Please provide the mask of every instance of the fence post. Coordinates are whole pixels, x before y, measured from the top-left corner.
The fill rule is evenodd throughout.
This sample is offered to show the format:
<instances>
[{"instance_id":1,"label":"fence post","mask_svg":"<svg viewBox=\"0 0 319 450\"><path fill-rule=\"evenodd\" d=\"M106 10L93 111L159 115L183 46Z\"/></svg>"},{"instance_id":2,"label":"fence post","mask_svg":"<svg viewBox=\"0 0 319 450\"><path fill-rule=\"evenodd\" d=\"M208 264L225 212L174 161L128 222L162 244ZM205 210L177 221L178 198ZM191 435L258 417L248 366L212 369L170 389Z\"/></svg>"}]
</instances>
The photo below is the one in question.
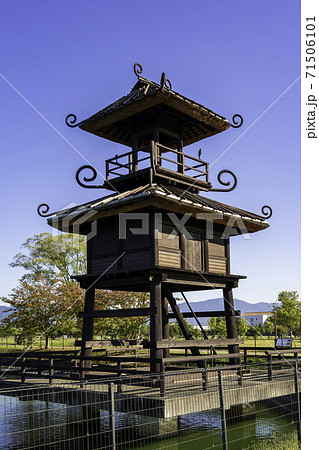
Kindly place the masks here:
<instances>
[{"instance_id":1,"label":"fence post","mask_svg":"<svg viewBox=\"0 0 319 450\"><path fill-rule=\"evenodd\" d=\"M116 450L116 444L115 423L115 414L114 393L114 384L110 382L109 387L109 423L110 443L110 447L112 450Z\"/></svg>"},{"instance_id":2,"label":"fence post","mask_svg":"<svg viewBox=\"0 0 319 450\"><path fill-rule=\"evenodd\" d=\"M271 381L272 381L272 355L270 354L267 355L268 359L268 380Z\"/></svg>"},{"instance_id":3,"label":"fence post","mask_svg":"<svg viewBox=\"0 0 319 450\"><path fill-rule=\"evenodd\" d=\"M244 368L247 369L248 365L248 352L246 348L244 350Z\"/></svg>"},{"instance_id":4,"label":"fence post","mask_svg":"<svg viewBox=\"0 0 319 450\"><path fill-rule=\"evenodd\" d=\"M238 385L240 385L241 387L243 380L243 370L241 362L241 358L240 361L239 367L237 372L238 376Z\"/></svg>"},{"instance_id":5,"label":"fence post","mask_svg":"<svg viewBox=\"0 0 319 450\"><path fill-rule=\"evenodd\" d=\"M79 375L80 380L84 380L85 376L85 361L81 356L80 358Z\"/></svg>"},{"instance_id":6,"label":"fence post","mask_svg":"<svg viewBox=\"0 0 319 450\"><path fill-rule=\"evenodd\" d=\"M37 358L38 364L38 369L37 371L39 376L41 376L42 371L41 370L41 366L42 358L41 356Z\"/></svg>"},{"instance_id":7,"label":"fence post","mask_svg":"<svg viewBox=\"0 0 319 450\"><path fill-rule=\"evenodd\" d=\"M297 406L298 410L297 414L298 414L297 424L297 428L298 440L299 444L301 444L301 416L300 399L299 382L298 363L298 359L296 359L295 363L294 372L295 390L297 398Z\"/></svg>"},{"instance_id":8,"label":"fence post","mask_svg":"<svg viewBox=\"0 0 319 450\"><path fill-rule=\"evenodd\" d=\"M163 360L163 358L161 358L160 365L160 396L163 397L165 396L165 373L164 375L165 368Z\"/></svg>"},{"instance_id":9,"label":"fence post","mask_svg":"<svg viewBox=\"0 0 319 450\"><path fill-rule=\"evenodd\" d=\"M120 393L122 392L121 373L122 365L121 361L117 361L117 375L118 379L117 392Z\"/></svg>"},{"instance_id":10,"label":"fence post","mask_svg":"<svg viewBox=\"0 0 319 450\"><path fill-rule=\"evenodd\" d=\"M50 358L49 361L49 384L51 384L53 379L54 371L54 362L53 358Z\"/></svg>"},{"instance_id":11,"label":"fence post","mask_svg":"<svg viewBox=\"0 0 319 450\"><path fill-rule=\"evenodd\" d=\"M24 357L22 357L21 360L21 382L24 383L25 381L26 375L25 377L26 371L25 362L26 358Z\"/></svg>"},{"instance_id":12,"label":"fence post","mask_svg":"<svg viewBox=\"0 0 319 450\"><path fill-rule=\"evenodd\" d=\"M202 380L203 390L206 391L207 389L208 380L207 367L207 360L204 360L204 365L202 373Z\"/></svg>"},{"instance_id":13,"label":"fence post","mask_svg":"<svg viewBox=\"0 0 319 450\"><path fill-rule=\"evenodd\" d=\"M279 363L278 366L278 370L281 370L282 369L282 365L280 364L280 360L281 361L283 357L282 354L279 353L278 355L278 359Z\"/></svg>"},{"instance_id":14,"label":"fence post","mask_svg":"<svg viewBox=\"0 0 319 450\"><path fill-rule=\"evenodd\" d=\"M137 349L135 349L137 348L133 349L134 357L137 358ZM135 360L134 367L136 370L137 368L137 363Z\"/></svg>"},{"instance_id":15,"label":"fence post","mask_svg":"<svg viewBox=\"0 0 319 450\"><path fill-rule=\"evenodd\" d=\"M218 369L218 378L219 390L220 404L221 414L222 430L222 434L223 450L227 450L228 449L227 436L227 430L226 419L224 401L224 393L223 386L222 371Z\"/></svg>"}]
</instances>

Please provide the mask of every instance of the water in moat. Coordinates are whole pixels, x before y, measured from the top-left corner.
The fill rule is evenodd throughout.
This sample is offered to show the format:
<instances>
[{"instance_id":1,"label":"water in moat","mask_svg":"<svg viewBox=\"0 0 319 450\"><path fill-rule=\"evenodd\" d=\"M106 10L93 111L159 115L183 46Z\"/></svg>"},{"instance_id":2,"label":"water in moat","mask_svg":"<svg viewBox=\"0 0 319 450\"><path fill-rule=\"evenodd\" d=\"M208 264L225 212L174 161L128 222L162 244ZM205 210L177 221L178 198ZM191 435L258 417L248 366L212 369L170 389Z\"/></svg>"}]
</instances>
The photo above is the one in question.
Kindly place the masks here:
<instances>
[{"instance_id":1,"label":"water in moat","mask_svg":"<svg viewBox=\"0 0 319 450\"><path fill-rule=\"evenodd\" d=\"M17 398L0 396L0 450L45 449L55 450L104 449L111 448L108 433L109 418L107 412L101 411L100 416L100 429L96 438L89 437L79 416L70 415L70 408L62 404L33 401L21 401ZM179 432L157 438L140 436L138 424L138 416L132 414L120 413L115 413L117 449L157 450L167 448L177 450L200 450L214 448L222 448L221 417L218 410L180 416L179 421ZM257 443L278 436L296 434L297 427L294 416L288 412L268 403L256 403L256 417L239 423L228 424L227 429L228 445L230 450L241 450L251 448L253 442Z\"/></svg>"}]
</instances>

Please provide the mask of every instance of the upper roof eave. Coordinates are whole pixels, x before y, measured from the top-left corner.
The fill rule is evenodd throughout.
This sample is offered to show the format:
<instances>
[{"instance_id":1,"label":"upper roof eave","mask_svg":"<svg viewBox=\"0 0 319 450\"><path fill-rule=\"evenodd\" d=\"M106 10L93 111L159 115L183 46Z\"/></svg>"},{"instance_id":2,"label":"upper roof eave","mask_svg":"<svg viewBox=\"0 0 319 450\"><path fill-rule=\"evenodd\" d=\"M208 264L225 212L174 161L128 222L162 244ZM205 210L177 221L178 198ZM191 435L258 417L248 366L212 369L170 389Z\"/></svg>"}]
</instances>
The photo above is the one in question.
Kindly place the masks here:
<instances>
[{"instance_id":1,"label":"upper roof eave","mask_svg":"<svg viewBox=\"0 0 319 450\"><path fill-rule=\"evenodd\" d=\"M166 89L155 83L140 76L138 81L133 87L129 94L122 97L99 111L86 119L82 120L78 125L82 130L97 134L99 129L132 116L137 113L142 112L151 107L162 103L173 108L194 119L205 124L214 127L219 132L223 131L229 128L230 124L225 118L206 107L174 91Z\"/></svg>"}]
</instances>

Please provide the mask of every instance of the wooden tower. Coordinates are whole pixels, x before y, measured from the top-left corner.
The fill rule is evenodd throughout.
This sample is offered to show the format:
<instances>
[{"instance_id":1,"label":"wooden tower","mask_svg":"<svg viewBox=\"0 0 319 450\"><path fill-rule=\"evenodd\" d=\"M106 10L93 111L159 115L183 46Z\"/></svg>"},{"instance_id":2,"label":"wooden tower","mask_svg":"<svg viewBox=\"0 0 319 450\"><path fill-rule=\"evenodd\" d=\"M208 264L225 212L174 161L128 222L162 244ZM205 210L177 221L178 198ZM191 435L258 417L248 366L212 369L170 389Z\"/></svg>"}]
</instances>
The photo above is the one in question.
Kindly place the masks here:
<instances>
[{"instance_id":1,"label":"wooden tower","mask_svg":"<svg viewBox=\"0 0 319 450\"><path fill-rule=\"evenodd\" d=\"M83 316L82 355L91 355L87 343L93 340L94 318L115 317L150 316L150 372L157 372L163 369L162 361L167 361L172 343L169 339L169 320L175 317L185 337L185 347L189 347L193 356L200 356L196 343L189 344L191 337L185 318L225 316L227 326L227 343L230 354L238 353L238 338L232 289L237 287L240 279L246 277L230 273L230 236L258 231L269 227L265 217L203 197L198 191L229 191L235 188L237 183L235 175L226 169L216 176L223 188L213 188L209 180L209 163L201 160L201 149L196 157L183 152L186 146L226 130L231 126L235 128L241 126L243 119L238 115L233 116L233 123L228 122L224 117L172 90L171 84L163 72L159 85L143 77L140 64L135 64L134 71L138 79L131 92L85 120L77 124L75 115L66 116L66 124L129 147L129 151L105 161L106 176L103 185L92 185L97 176L96 169L85 164L76 172L76 180L82 187L109 189L111 194L90 202L48 215L48 206L42 203L38 210L41 215L49 218L48 223L59 230L87 234L87 274L74 277L86 291ZM146 308L96 311L94 307L95 289L143 292L150 292L150 305ZM173 293L222 288L224 300L224 311L214 311L181 313ZM201 345L213 346L213 340L203 339ZM224 181L224 175L232 176L232 183ZM82 171L89 171L82 179Z\"/></svg>"}]
</instances>

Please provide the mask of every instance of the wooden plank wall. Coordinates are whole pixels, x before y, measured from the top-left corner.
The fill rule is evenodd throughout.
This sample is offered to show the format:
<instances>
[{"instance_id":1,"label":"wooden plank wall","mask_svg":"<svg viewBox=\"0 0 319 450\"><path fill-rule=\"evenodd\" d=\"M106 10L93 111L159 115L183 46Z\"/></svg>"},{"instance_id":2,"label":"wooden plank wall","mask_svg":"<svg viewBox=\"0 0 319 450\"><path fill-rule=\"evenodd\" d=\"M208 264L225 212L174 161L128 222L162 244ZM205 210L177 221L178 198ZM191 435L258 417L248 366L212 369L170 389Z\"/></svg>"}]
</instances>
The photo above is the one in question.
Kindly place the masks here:
<instances>
[{"instance_id":1,"label":"wooden plank wall","mask_svg":"<svg viewBox=\"0 0 319 450\"><path fill-rule=\"evenodd\" d=\"M193 219L190 226L186 226L189 236L174 232L174 225L168 219L162 225L162 229L158 231L158 239L154 242L154 221L150 219L150 234L141 235L132 233L129 228L136 230L142 226L140 221L129 221L127 225L127 239L119 239L118 216L107 220L103 219L98 222L97 235L88 241L88 273L99 274L109 268L108 273L114 273L119 271L142 270L148 270L157 266L162 267L191 270L201 272L219 273L223 274L228 273L227 250L228 240L221 238L221 230L216 230L213 239L205 239L205 222ZM124 253L117 263L112 263Z\"/></svg>"}]
</instances>

